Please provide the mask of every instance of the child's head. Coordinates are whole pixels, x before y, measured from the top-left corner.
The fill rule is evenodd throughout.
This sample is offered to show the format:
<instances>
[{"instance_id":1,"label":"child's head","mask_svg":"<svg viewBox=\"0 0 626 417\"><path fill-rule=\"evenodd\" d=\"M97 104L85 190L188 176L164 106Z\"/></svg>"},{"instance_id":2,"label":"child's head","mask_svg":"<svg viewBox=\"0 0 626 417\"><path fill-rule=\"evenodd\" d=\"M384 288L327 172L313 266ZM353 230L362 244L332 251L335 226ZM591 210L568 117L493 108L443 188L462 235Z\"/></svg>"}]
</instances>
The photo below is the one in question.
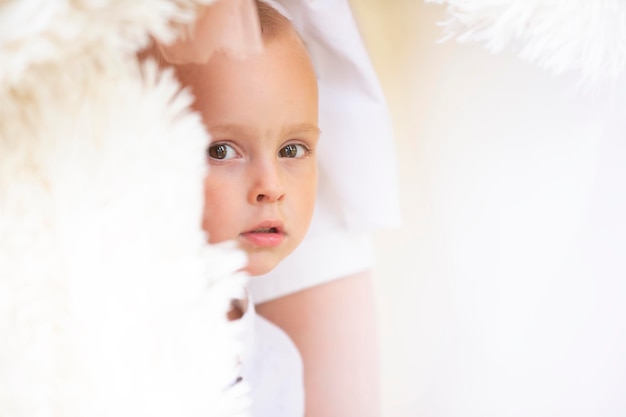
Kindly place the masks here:
<instances>
[{"instance_id":1,"label":"child's head","mask_svg":"<svg viewBox=\"0 0 626 417\"><path fill-rule=\"evenodd\" d=\"M207 152L210 172L205 181L205 204L203 226L211 243L236 239L249 256L248 272L255 276L268 272L297 247L306 233L312 216L317 186L317 164L315 152L319 135L318 122L318 96L316 78L307 51L288 20L266 4L259 3L259 9L264 45L264 52L242 59L234 58L224 53L215 53L207 64L193 64L180 66L177 70L182 83L191 87L196 98L194 106L201 114L212 136L212 141Z\"/></svg>"}]
</instances>

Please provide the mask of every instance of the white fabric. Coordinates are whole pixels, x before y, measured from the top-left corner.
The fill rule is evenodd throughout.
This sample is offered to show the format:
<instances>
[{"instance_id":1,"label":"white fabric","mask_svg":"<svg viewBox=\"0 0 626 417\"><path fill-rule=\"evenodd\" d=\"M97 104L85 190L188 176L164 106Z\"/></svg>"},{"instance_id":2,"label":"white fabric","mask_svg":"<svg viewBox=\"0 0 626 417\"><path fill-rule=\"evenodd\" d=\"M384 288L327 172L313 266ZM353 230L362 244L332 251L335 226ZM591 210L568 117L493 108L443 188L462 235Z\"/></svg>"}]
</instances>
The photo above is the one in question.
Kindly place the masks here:
<instances>
[{"instance_id":1,"label":"white fabric","mask_svg":"<svg viewBox=\"0 0 626 417\"><path fill-rule=\"evenodd\" d=\"M251 290L257 302L266 301L371 267L374 260L370 233L377 228L398 226L400 221L394 149L390 120L382 91L361 39L347 0L272 0L271 4L290 19L307 46L316 70L320 93L320 128L322 132L318 152L320 175L318 202L310 231L302 245L271 273L252 279Z\"/></svg>"},{"instance_id":2,"label":"white fabric","mask_svg":"<svg viewBox=\"0 0 626 417\"><path fill-rule=\"evenodd\" d=\"M278 327L256 314L253 303L249 302L246 310L240 319L232 322L233 328L244 347L243 353L241 357L241 378L250 387L252 403L251 412L253 417L300 417L304 415L304 399L303 366L301 357L296 347L289 337Z\"/></svg>"},{"instance_id":3,"label":"white fabric","mask_svg":"<svg viewBox=\"0 0 626 417\"><path fill-rule=\"evenodd\" d=\"M390 121L384 96L352 15L348 2L344 0L320 0L316 1L280 0L280 4L286 9L295 27L307 46L317 74L320 92L320 126L322 133L318 154L321 172L331 181L319 185L334 188L343 209L344 219L352 229L368 230L373 226L396 226L399 222L399 211L397 200L396 167Z\"/></svg>"}]
</instances>

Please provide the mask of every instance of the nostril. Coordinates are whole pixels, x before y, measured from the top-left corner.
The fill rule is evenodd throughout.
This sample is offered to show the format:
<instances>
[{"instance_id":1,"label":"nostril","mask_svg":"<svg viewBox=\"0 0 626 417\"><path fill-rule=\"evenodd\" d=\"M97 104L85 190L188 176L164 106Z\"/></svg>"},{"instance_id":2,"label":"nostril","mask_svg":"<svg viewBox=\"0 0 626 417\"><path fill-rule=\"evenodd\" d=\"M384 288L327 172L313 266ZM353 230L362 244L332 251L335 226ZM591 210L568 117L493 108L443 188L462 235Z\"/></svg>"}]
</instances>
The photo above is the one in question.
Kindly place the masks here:
<instances>
[{"instance_id":1,"label":"nostril","mask_svg":"<svg viewBox=\"0 0 626 417\"><path fill-rule=\"evenodd\" d=\"M263 194L258 194L256 198L257 202L259 202L263 201L263 200L265 197L265 195Z\"/></svg>"}]
</instances>

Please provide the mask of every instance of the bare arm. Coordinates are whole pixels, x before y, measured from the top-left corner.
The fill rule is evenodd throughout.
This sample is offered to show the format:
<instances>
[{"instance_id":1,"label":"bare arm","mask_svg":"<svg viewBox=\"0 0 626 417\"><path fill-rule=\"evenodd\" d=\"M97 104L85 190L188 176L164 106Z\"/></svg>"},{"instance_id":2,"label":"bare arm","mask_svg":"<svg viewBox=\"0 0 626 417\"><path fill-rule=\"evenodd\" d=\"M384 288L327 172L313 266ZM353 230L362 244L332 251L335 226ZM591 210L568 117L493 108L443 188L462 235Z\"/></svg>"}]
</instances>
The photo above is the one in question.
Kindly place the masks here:
<instances>
[{"instance_id":1,"label":"bare arm","mask_svg":"<svg viewBox=\"0 0 626 417\"><path fill-rule=\"evenodd\" d=\"M279 326L290 336L300 350L304 364L306 407L306 417L357 417L380 417L378 343L370 271L364 271L258 305L257 310L262 316Z\"/></svg>"}]
</instances>

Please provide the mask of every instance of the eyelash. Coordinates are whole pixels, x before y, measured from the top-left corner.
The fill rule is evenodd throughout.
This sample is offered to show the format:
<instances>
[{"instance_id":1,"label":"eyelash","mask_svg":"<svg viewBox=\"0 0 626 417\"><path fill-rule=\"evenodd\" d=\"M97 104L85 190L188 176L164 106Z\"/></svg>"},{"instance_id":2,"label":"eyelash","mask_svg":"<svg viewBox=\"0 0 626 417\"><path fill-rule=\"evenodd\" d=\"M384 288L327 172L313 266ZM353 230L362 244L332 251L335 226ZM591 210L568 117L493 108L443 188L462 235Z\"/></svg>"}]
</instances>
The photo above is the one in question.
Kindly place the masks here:
<instances>
[{"instance_id":1,"label":"eyelash","mask_svg":"<svg viewBox=\"0 0 626 417\"><path fill-rule=\"evenodd\" d=\"M310 148L304 144L300 143L289 143L281 148L278 153L280 157L293 159L297 159L305 157L311 154L312 152ZM298 147L303 149L303 154L298 156L298 155L291 157L282 155L281 153L288 147L294 147L298 148ZM297 154L297 150L296 148L296 152Z\"/></svg>"},{"instance_id":2,"label":"eyelash","mask_svg":"<svg viewBox=\"0 0 626 417\"><path fill-rule=\"evenodd\" d=\"M233 147L233 146L223 142L217 142L219 143L214 143L210 145L207 149L207 157L214 160L219 161L223 161L231 159L237 156L237 151ZM220 147L224 148L229 148L225 150L226 153L221 157L212 155L212 151L216 151ZM236 155L230 155L231 157L227 159L226 158L229 154L228 149Z\"/></svg>"},{"instance_id":3,"label":"eyelash","mask_svg":"<svg viewBox=\"0 0 626 417\"><path fill-rule=\"evenodd\" d=\"M217 142L210 145L207 149L207 157L216 161L226 161L235 158L238 154L232 145L224 142ZM300 159L312 154L312 150L306 145L302 143L289 143L280 148L277 155L282 158L293 159ZM296 155L292 156L282 155L283 151L290 147L295 147ZM298 148L301 148L303 153L298 156Z\"/></svg>"}]
</instances>

